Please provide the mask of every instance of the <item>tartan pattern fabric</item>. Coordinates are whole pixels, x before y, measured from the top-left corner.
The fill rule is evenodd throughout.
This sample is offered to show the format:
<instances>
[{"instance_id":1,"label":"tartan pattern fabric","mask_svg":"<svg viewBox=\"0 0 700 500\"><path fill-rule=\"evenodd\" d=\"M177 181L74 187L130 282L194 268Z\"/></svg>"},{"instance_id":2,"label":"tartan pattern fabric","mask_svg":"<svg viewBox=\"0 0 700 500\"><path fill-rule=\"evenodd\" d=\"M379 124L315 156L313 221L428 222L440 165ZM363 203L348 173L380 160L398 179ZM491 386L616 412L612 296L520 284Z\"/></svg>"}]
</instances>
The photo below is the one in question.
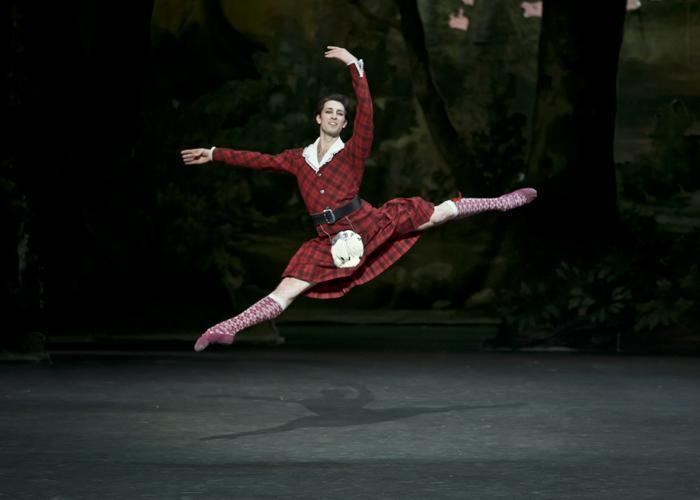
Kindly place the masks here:
<instances>
[{"instance_id":1,"label":"tartan pattern fabric","mask_svg":"<svg viewBox=\"0 0 700 500\"><path fill-rule=\"evenodd\" d=\"M367 282L388 268L415 244L421 233L415 233L418 227L429 220L434 208L433 204L420 198L396 198L376 209L364 200L360 209L332 225L316 225L317 237L305 242L294 255L283 273L282 277L293 277L315 284L303 293L308 297L321 299L340 297L354 286ZM356 105L352 136L330 161L316 171L304 161L302 148L286 150L277 155L218 148L214 148L213 159L234 165L294 175L309 214L320 213L326 208L337 208L351 201L359 191L367 158L370 154L373 140L373 108L366 74L360 75L357 65L351 64L349 68L356 99ZM332 236L347 228L361 235L365 248L365 255L356 268L337 268L333 263L330 249Z\"/></svg>"},{"instance_id":2,"label":"tartan pattern fabric","mask_svg":"<svg viewBox=\"0 0 700 500\"><path fill-rule=\"evenodd\" d=\"M255 169L294 174L296 165L294 161L294 150L289 150L277 155L272 155L249 151L225 149L227 148L214 148L212 157L214 161L218 161L233 165L242 166Z\"/></svg>"},{"instance_id":3,"label":"tartan pattern fabric","mask_svg":"<svg viewBox=\"0 0 700 500\"><path fill-rule=\"evenodd\" d=\"M208 329L197 341L194 348L198 352L204 350L210 343L231 344L236 334L246 328L274 318L280 315L284 311L279 303L270 297L266 296L236 316L215 325Z\"/></svg>"},{"instance_id":4,"label":"tartan pattern fabric","mask_svg":"<svg viewBox=\"0 0 700 500\"><path fill-rule=\"evenodd\" d=\"M531 188L523 188L503 195L497 198L458 198L453 200L457 208L458 212L457 217L461 218L488 211L496 210L501 211L507 211L525 205L534 200L537 194L535 190Z\"/></svg>"},{"instance_id":5,"label":"tartan pattern fabric","mask_svg":"<svg viewBox=\"0 0 700 500\"><path fill-rule=\"evenodd\" d=\"M433 204L418 197L412 198L396 198L377 208L364 201L360 209L332 225L318 225L320 236L304 243L292 258L282 275L284 277L293 277L316 284L303 293L309 298L329 299L343 296L353 287L367 282L385 271L414 245L423 234L415 230L429 220L434 210ZM353 230L362 236L365 249L364 255L357 266L353 268L338 268L334 265L330 250L330 237L338 232L348 229ZM322 233L323 229L331 236Z\"/></svg>"}]
</instances>

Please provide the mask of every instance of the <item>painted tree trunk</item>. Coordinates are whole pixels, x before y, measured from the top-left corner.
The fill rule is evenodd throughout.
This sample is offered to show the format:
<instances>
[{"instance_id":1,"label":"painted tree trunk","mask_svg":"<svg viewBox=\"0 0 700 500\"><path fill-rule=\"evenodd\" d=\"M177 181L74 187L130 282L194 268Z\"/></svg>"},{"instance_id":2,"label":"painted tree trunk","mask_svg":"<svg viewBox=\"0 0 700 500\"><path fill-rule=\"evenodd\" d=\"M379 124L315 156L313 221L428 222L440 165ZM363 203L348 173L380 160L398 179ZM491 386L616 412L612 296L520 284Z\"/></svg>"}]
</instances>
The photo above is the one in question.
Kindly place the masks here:
<instances>
[{"instance_id":1,"label":"painted tree trunk","mask_svg":"<svg viewBox=\"0 0 700 500\"><path fill-rule=\"evenodd\" d=\"M541 191L535 210L539 234L556 234L572 241L605 239L615 229L617 218L616 186L613 148L616 108L616 89L618 62L622 39L626 0L611 0L601 9L580 0L544 1L539 49L538 80L532 138L528 164L530 181Z\"/></svg>"}]
</instances>

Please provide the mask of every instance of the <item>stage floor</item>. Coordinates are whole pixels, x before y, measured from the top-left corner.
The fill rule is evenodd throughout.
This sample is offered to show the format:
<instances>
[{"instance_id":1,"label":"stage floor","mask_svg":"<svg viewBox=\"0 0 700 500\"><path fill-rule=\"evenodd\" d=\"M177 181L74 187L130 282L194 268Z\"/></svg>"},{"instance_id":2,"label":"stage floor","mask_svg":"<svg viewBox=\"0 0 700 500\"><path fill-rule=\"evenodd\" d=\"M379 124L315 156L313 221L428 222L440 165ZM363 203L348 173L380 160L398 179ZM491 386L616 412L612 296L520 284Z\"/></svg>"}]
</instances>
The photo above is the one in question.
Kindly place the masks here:
<instances>
[{"instance_id":1,"label":"stage floor","mask_svg":"<svg viewBox=\"0 0 700 500\"><path fill-rule=\"evenodd\" d=\"M0 363L1 431L0 498L17 499L364 499L700 499L700 363L697 358L545 354L406 352L343 352L229 348L201 353L150 354L142 356L53 354L51 363Z\"/></svg>"}]
</instances>

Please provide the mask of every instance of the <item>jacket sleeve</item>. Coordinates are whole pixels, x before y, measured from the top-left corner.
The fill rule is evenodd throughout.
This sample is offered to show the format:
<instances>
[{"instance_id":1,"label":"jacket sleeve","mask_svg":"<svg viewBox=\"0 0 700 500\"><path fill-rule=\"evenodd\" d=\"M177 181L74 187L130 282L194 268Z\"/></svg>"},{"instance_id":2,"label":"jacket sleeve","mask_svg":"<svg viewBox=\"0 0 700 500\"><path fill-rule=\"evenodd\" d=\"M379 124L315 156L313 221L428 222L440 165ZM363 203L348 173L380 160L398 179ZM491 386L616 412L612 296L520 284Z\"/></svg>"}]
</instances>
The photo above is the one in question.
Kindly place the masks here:
<instances>
[{"instance_id":1,"label":"jacket sleeve","mask_svg":"<svg viewBox=\"0 0 700 500\"><path fill-rule=\"evenodd\" d=\"M351 74L353 86L356 98L356 106L353 130L353 134L349 142L351 147L354 152L360 159L364 160L369 157L371 150L373 138L373 105L362 59L355 63L351 63L349 67Z\"/></svg>"},{"instance_id":2,"label":"jacket sleeve","mask_svg":"<svg viewBox=\"0 0 700 500\"><path fill-rule=\"evenodd\" d=\"M215 147L213 153L213 160L225 163L231 165L263 170L293 174L294 163L292 160L292 150L288 150L276 155L265 154L251 151L237 150Z\"/></svg>"}]
</instances>

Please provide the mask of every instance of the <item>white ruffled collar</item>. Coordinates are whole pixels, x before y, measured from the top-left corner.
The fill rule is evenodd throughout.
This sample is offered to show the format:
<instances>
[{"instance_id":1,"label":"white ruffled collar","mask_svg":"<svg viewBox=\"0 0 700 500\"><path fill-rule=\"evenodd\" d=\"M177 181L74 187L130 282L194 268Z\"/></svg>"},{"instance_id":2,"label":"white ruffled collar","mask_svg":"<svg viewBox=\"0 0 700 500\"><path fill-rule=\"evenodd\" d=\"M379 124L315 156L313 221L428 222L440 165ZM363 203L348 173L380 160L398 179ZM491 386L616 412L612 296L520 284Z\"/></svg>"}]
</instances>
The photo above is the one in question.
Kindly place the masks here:
<instances>
[{"instance_id":1,"label":"white ruffled collar","mask_svg":"<svg viewBox=\"0 0 700 500\"><path fill-rule=\"evenodd\" d=\"M322 166L331 161L335 154L344 148L344 143L340 137L334 142L322 158L320 162L317 157L318 145L320 137L315 140L315 142L307 146L303 151L303 157L308 165L317 172Z\"/></svg>"}]
</instances>

